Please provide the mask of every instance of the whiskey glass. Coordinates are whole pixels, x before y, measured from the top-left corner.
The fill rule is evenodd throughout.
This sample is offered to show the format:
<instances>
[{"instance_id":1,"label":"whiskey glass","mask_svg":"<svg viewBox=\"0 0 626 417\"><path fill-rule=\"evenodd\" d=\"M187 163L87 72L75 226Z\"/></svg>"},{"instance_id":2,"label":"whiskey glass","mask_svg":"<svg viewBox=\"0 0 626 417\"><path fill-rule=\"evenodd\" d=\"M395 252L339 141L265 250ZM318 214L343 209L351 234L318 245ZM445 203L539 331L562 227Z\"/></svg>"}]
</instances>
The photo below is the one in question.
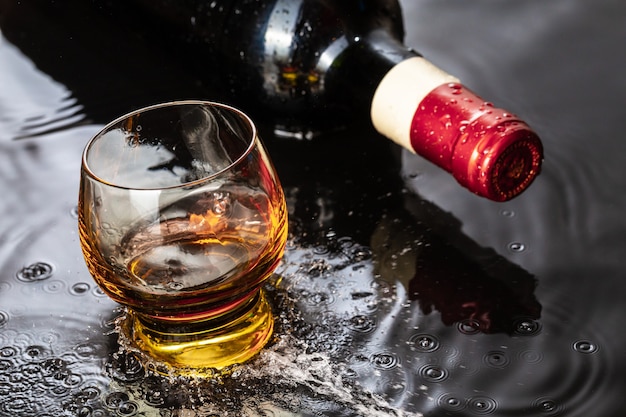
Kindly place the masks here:
<instances>
[{"instance_id":1,"label":"whiskey glass","mask_svg":"<svg viewBox=\"0 0 626 417\"><path fill-rule=\"evenodd\" d=\"M121 117L107 125L88 142L83 153L79 197L79 222L80 242L89 271L100 288L111 298L126 307L120 333L135 348L160 362L178 369L221 369L250 359L270 340L273 328L272 311L262 288L282 257L287 235L287 214L284 195L276 172L251 120L239 110L222 104L200 101L179 101L148 107Z\"/></svg>"}]
</instances>

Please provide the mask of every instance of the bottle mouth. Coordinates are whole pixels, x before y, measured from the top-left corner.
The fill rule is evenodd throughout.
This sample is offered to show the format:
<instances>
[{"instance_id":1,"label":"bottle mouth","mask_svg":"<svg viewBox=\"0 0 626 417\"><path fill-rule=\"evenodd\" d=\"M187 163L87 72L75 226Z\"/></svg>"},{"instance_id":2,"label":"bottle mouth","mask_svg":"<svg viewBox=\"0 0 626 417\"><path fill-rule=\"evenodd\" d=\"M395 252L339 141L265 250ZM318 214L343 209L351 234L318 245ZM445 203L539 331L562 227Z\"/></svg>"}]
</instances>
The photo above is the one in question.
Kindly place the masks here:
<instances>
[{"instance_id":1,"label":"bottle mouth","mask_svg":"<svg viewBox=\"0 0 626 417\"><path fill-rule=\"evenodd\" d=\"M475 123L468 133L473 140L460 141L455 148L451 166L452 175L463 185L479 195L498 202L508 201L523 192L533 181L540 172L543 158L543 151L541 142L537 135L523 122L518 119L498 124L486 125L482 123Z\"/></svg>"},{"instance_id":2,"label":"bottle mouth","mask_svg":"<svg viewBox=\"0 0 626 417\"><path fill-rule=\"evenodd\" d=\"M526 140L520 140L509 146L497 159L490 174L492 192L490 192L490 199L498 201L506 201L513 198L525 190L532 182L539 173L541 166L542 154L538 145L537 141L528 139Z\"/></svg>"}]
</instances>

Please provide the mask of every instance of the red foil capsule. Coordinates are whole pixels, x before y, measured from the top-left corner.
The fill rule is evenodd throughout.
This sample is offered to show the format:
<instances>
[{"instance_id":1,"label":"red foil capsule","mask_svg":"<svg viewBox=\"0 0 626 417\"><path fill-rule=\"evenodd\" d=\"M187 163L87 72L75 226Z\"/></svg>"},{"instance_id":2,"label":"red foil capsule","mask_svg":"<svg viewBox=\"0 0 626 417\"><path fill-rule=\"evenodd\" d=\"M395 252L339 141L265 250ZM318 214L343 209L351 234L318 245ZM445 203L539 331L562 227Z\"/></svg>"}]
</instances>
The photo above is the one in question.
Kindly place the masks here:
<instances>
[{"instance_id":1,"label":"red foil capsule","mask_svg":"<svg viewBox=\"0 0 626 417\"><path fill-rule=\"evenodd\" d=\"M528 187L540 171L543 154L543 149L540 139L525 122L504 110L494 107L459 83L447 83L435 88L420 102L411 124L410 141L415 152L449 172L455 177L458 182L473 192L494 201L507 201L518 195Z\"/></svg>"}]
</instances>

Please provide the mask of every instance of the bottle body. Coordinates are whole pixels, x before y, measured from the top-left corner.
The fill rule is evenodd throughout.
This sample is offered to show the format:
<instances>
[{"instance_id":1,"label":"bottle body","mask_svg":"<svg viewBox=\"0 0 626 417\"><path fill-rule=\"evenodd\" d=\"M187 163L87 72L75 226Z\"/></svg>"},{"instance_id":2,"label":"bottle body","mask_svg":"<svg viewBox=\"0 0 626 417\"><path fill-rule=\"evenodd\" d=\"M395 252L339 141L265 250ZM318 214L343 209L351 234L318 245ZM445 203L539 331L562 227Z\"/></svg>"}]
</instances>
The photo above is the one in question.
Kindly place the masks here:
<instances>
[{"instance_id":1,"label":"bottle body","mask_svg":"<svg viewBox=\"0 0 626 417\"><path fill-rule=\"evenodd\" d=\"M312 138L317 133L355 122L369 121L381 134L448 171L464 186L477 194L498 201L504 201L516 196L528 186L539 172L543 154L540 139L522 120L492 105L459 84L459 80L434 66L402 43L404 32L400 5L394 0L217 0L212 2L163 0L135 0L142 9L156 14L187 41L198 45L197 53L211 58L203 61L208 78L236 105L262 120L271 120L279 137ZM459 101L453 96L460 93Z\"/></svg>"}]
</instances>

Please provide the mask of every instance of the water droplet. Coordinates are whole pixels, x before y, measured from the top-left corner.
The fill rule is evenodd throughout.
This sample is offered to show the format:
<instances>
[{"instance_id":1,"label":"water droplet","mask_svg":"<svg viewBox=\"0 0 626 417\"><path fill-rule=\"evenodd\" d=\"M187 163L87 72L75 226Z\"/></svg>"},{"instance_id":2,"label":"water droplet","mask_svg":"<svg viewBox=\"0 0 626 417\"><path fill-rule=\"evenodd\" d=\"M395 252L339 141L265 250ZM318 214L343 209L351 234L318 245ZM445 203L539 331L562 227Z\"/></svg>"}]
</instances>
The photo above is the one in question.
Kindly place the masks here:
<instances>
[{"instance_id":1,"label":"water droplet","mask_svg":"<svg viewBox=\"0 0 626 417\"><path fill-rule=\"evenodd\" d=\"M104 403L106 407L112 409L116 409L122 404L129 401L129 397L127 393L117 391L109 394L104 398Z\"/></svg>"},{"instance_id":2,"label":"water droplet","mask_svg":"<svg viewBox=\"0 0 626 417\"><path fill-rule=\"evenodd\" d=\"M540 398L534 401L534 406L541 414L548 415L562 415L563 407L555 401L549 398Z\"/></svg>"},{"instance_id":3,"label":"water droplet","mask_svg":"<svg viewBox=\"0 0 626 417\"><path fill-rule=\"evenodd\" d=\"M484 362L488 367L501 369L506 367L509 365L510 361L506 353L502 351L493 351L486 354L483 359Z\"/></svg>"},{"instance_id":4,"label":"water droplet","mask_svg":"<svg viewBox=\"0 0 626 417\"><path fill-rule=\"evenodd\" d=\"M41 281L47 279L53 275L54 269L52 265L48 263L42 262L37 262L23 268L17 272L17 278L21 281L26 282L30 282Z\"/></svg>"},{"instance_id":5,"label":"water droplet","mask_svg":"<svg viewBox=\"0 0 626 417\"><path fill-rule=\"evenodd\" d=\"M511 210L505 210L507 209L503 210L502 209L501 214L502 216L510 218L515 217L516 214L515 211Z\"/></svg>"},{"instance_id":6,"label":"water droplet","mask_svg":"<svg viewBox=\"0 0 626 417\"><path fill-rule=\"evenodd\" d=\"M587 340L582 340L575 342L573 345L574 350L580 353L581 353L589 354L597 352L598 348L598 346L592 342Z\"/></svg>"},{"instance_id":7,"label":"water droplet","mask_svg":"<svg viewBox=\"0 0 626 417\"><path fill-rule=\"evenodd\" d=\"M525 251L526 247L523 243L519 242L511 242L510 244L509 242L508 249L512 252L519 253Z\"/></svg>"},{"instance_id":8,"label":"water droplet","mask_svg":"<svg viewBox=\"0 0 626 417\"><path fill-rule=\"evenodd\" d=\"M18 352L17 348L10 346L6 346L1 348L0 349L0 357L4 358L8 358L16 356Z\"/></svg>"},{"instance_id":9,"label":"water droplet","mask_svg":"<svg viewBox=\"0 0 626 417\"><path fill-rule=\"evenodd\" d=\"M107 364L107 369L113 378L122 382L132 382L141 379L145 373L144 367L139 358L134 352L124 352L116 354L111 362Z\"/></svg>"},{"instance_id":10,"label":"water droplet","mask_svg":"<svg viewBox=\"0 0 626 417\"><path fill-rule=\"evenodd\" d=\"M374 317L363 315L356 315L349 319L348 326L350 329L359 333L371 333L376 327L376 321Z\"/></svg>"},{"instance_id":11,"label":"water droplet","mask_svg":"<svg viewBox=\"0 0 626 417\"><path fill-rule=\"evenodd\" d=\"M86 358L98 356L99 353L103 350L101 346L91 343L81 343L75 346L74 350L79 357Z\"/></svg>"},{"instance_id":12,"label":"water droplet","mask_svg":"<svg viewBox=\"0 0 626 417\"><path fill-rule=\"evenodd\" d=\"M480 322L476 320L472 319L465 319L458 323L457 327L460 332L467 335L472 335L476 334L480 332L481 328Z\"/></svg>"},{"instance_id":13,"label":"water droplet","mask_svg":"<svg viewBox=\"0 0 626 417\"><path fill-rule=\"evenodd\" d=\"M448 371L435 365L425 365L419 369L418 374L424 379L429 382L440 382L448 378Z\"/></svg>"},{"instance_id":14,"label":"water droplet","mask_svg":"<svg viewBox=\"0 0 626 417\"><path fill-rule=\"evenodd\" d=\"M117 410L118 415L125 417L129 417L135 415L137 412L139 408L137 404L136 403L131 401L121 403L118 407Z\"/></svg>"},{"instance_id":15,"label":"water droplet","mask_svg":"<svg viewBox=\"0 0 626 417\"><path fill-rule=\"evenodd\" d=\"M383 353L376 353L370 356L370 362L376 369L387 370L396 368L400 364L400 360L398 356L394 353L381 352Z\"/></svg>"},{"instance_id":16,"label":"water droplet","mask_svg":"<svg viewBox=\"0 0 626 417\"><path fill-rule=\"evenodd\" d=\"M424 353L433 352L437 350L440 345L439 340L435 336L427 334L419 334L409 337L408 343L416 350Z\"/></svg>"},{"instance_id":17,"label":"water droplet","mask_svg":"<svg viewBox=\"0 0 626 417\"><path fill-rule=\"evenodd\" d=\"M79 215L78 206L74 206L70 211L70 216L75 219L78 219Z\"/></svg>"},{"instance_id":18,"label":"water droplet","mask_svg":"<svg viewBox=\"0 0 626 417\"><path fill-rule=\"evenodd\" d=\"M0 328L1 328L8 323L9 319L9 315L8 313L1 310L0 311Z\"/></svg>"},{"instance_id":19,"label":"water droplet","mask_svg":"<svg viewBox=\"0 0 626 417\"><path fill-rule=\"evenodd\" d=\"M32 345L34 346L28 346L25 350L24 352L27 357L31 359L37 359L41 358L46 355L46 348L42 346Z\"/></svg>"},{"instance_id":20,"label":"water droplet","mask_svg":"<svg viewBox=\"0 0 626 417\"><path fill-rule=\"evenodd\" d=\"M525 336L532 336L537 334L541 331L541 327L540 323L534 320L530 319L519 319L514 325L514 330L515 334Z\"/></svg>"},{"instance_id":21,"label":"water droplet","mask_svg":"<svg viewBox=\"0 0 626 417\"><path fill-rule=\"evenodd\" d=\"M70 288L70 292L72 295L76 295L78 296L86 294L90 289L90 285L88 283L80 282L75 284Z\"/></svg>"},{"instance_id":22,"label":"water droplet","mask_svg":"<svg viewBox=\"0 0 626 417\"><path fill-rule=\"evenodd\" d=\"M441 395L438 399L438 403L440 407L447 411L459 411L464 409L466 405L462 398L462 397L449 393Z\"/></svg>"},{"instance_id":23,"label":"water droplet","mask_svg":"<svg viewBox=\"0 0 626 417\"><path fill-rule=\"evenodd\" d=\"M94 296L99 297L106 297L106 295L102 289L100 287L96 286L93 290L92 292Z\"/></svg>"},{"instance_id":24,"label":"water droplet","mask_svg":"<svg viewBox=\"0 0 626 417\"><path fill-rule=\"evenodd\" d=\"M478 397L474 397L468 400L468 408L475 413L481 415L490 414L496 411L497 407L497 403L494 399L487 397L482 396Z\"/></svg>"}]
</instances>

